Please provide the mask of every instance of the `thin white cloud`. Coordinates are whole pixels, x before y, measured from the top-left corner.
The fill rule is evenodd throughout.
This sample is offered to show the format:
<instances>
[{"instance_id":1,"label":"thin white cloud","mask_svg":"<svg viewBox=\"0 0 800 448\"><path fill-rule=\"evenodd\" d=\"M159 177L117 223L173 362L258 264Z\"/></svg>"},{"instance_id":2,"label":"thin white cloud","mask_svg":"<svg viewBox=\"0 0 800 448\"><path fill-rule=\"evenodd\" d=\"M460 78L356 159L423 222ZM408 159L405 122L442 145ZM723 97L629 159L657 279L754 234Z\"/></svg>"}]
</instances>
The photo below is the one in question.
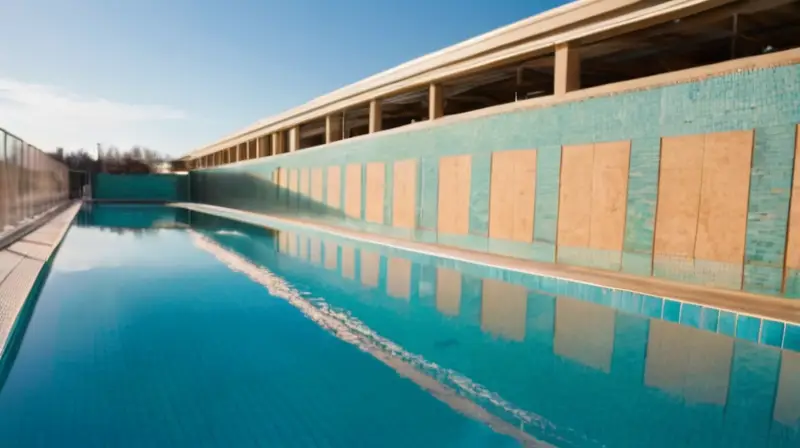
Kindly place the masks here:
<instances>
[{"instance_id":1,"label":"thin white cloud","mask_svg":"<svg viewBox=\"0 0 800 448\"><path fill-rule=\"evenodd\" d=\"M182 120L186 118L185 112L165 105L133 104L113 101L106 99L79 95L56 86L28 83L10 79L0 78L0 126L47 150L60 146L71 149L79 147L91 148L98 142L123 146L135 144L158 146L158 142L148 142L147 138L158 139L157 133L152 132L153 125L165 121Z\"/></svg>"}]
</instances>

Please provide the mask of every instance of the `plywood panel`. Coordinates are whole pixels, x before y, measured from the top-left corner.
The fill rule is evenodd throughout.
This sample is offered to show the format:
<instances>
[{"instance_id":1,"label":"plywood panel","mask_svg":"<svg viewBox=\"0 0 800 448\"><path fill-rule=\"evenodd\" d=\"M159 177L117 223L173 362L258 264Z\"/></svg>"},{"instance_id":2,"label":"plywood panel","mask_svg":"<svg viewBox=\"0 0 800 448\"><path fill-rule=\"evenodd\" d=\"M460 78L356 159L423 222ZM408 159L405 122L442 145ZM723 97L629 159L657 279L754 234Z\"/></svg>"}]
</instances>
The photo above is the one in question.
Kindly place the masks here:
<instances>
[{"instance_id":1,"label":"plywood panel","mask_svg":"<svg viewBox=\"0 0 800 448\"><path fill-rule=\"evenodd\" d=\"M659 255L666 255L690 258L694 256L699 209L705 139L703 135L693 135L691 136L672 137L662 139L659 182L654 245L654 254Z\"/></svg>"},{"instance_id":2,"label":"plywood panel","mask_svg":"<svg viewBox=\"0 0 800 448\"><path fill-rule=\"evenodd\" d=\"M513 151L499 151L492 154L490 189L489 226L489 238L512 239L514 234L514 200L513 196L514 172Z\"/></svg>"},{"instance_id":3,"label":"plywood panel","mask_svg":"<svg viewBox=\"0 0 800 448\"><path fill-rule=\"evenodd\" d=\"M289 233L287 236L287 251L289 255L293 257L297 257L298 253L298 247L297 239L298 241L297 235L293 233Z\"/></svg>"},{"instance_id":4,"label":"plywood panel","mask_svg":"<svg viewBox=\"0 0 800 448\"><path fill-rule=\"evenodd\" d=\"M311 198L315 203L320 204L323 202L323 173L322 168L314 168L311 172Z\"/></svg>"},{"instance_id":5,"label":"plywood panel","mask_svg":"<svg viewBox=\"0 0 800 448\"><path fill-rule=\"evenodd\" d=\"M483 279L481 310L481 327L483 331L507 338L520 341L524 339L526 328L527 291L523 286L490 279Z\"/></svg>"},{"instance_id":6,"label":"plywood panel","mask_svg":"<svg viewBox=\"0 0 800 448\"><path fill-rule=\"evenodd\" d=\"M309 251L310 253L309 258L312 263L318 265L322 263L321 254L321 241L312 237L309 241Z\"/></svg>"},{"instance_id":7,"label":"plywood panel","mask_svg":"<svg viewBox=\"0 0 800 448\"><path fill-rule=\"evenodd\" d=\"M738 264L743 264L747 218L750 172L753 144L753 131L737 131L706 135L701 190L695 258Z\"/></svg>"},{"instance_id":8,"label":"plywood panel","mask_svg":"<svg viewBox=\"0 0 800 448\"><path fill-rule=\"evenodd\" d=\"M783 424L789 427L797 427L798 422L800 422L800 388L800 353L787 350L783 350L782 355L778 384L774 409L774 420Z\"/></svg>"},{"instance_id":9,"label":"plywood panel","mask_svg":"<svg viewBox=\"0 0 800 448\"><path fill-rule=\"evenodd\" d=\"M514 181L512 193L514 200L513 241L531 242L533 238L536 183L537 155L537 150L514 151L512 159L514 166Z\"/></svg>"},{"instance_id":10,"label":"plywood panel","mask_svg":"<svg viewBox=\"0 0 800 448\"><path fill-rule=\"evenodd\" d=\"M411 269L412 265L410 260L394 257L390 257L387 263L387 294L391 297L403 299L409 299L411 288Z\"/></svg>"},{"instance_id":11,"label":"plywood panel","mask_svg":"<svg viewBox=\"0 0 800 448\"><path fill-rule=\"evenodd\" d=\"M380 265L380 255L376 253L364 250L361 250L361 281L363 285L377 287L379 283Z\"/></svg>"},{"instance_id":12,"label":"plywood panel","mask_svg":"<svg viewBox=\"0 0 800 448\"><path fill-rule=\"evenodd\" d=\"M308 255L309 239L306 237L300 236L298 239L298 257L304 260L308 260Z\"/></svg>"},{"instance_id":13,"label":"plywood panel","mask_svg":"<svg viewBox=\"0 0 800 448\"><path fill-rule=\"evenodd\" d=\"M351 164L346 166L345 205L345 211L346 215L352 218L361 219L361 188L362 184L361 180L362 174L362 169L360 164Z\"/></svg>"},{"instance_id":14,"label":"plywood panel","mask_svg":"<svg viewBox=\"0 0 800 448\"><path fill-rule=\"evenodd\" d=\"M285 254L288 252L288 240L286 232L279 232L279 242L278 244L280 253Z\"/></svg>"},{"instance_id":15,"label":"plywood panel","mask_svg":"<svg viewBox=\"0 0 800 448\"><path fill-rule=\"evenodd\" d=\"M353 247L347 246L342 246L341 250L342 256L342 277L353 280L355 279L355 251Z\"/></svg>"},{"instance_id":16,"label":"plywood panel","mask_svg":"<svg viewBox=\"0 0 800 448\"><path fill-rule=\"evenodd\" d=\"M412 229L416 227L416 218L417 176L417 159L410 159L408 160L398 161L394 163L393 186L392 218L394 227Z\"/></svg>"},{"instance_id":17,"label":"plywood panel","mask_svg":"<svg viewBox=\"0 0 800 448\"><path fill-rule=\"evenodd\" d=\"M610 372L614 342L615 326L615 310L609 307L579 300L559 297L556 303L556 316L554 346L555 353L606 373Z\"/></svg>"},{"instance_id":18,"label":"plywood panel","mask_svg":"<svg viewBox=\"0 0 800 448\"><path fill-rule=\"evenodd\" d=\"M436 304L437 308L441 313L452 316L457 316L460 312L460 304L462 285L462 280L461 273L454 270L443 268L438 268L436 278Z\"/></svg>"},{"instance_id":19,"label":"plywood panel","mask_svg":"<svg viewBox=\"0 0 800 448\"><path fill-rule=\"evenodd\" d=\"M324 241L325 254L324 267L330 270L336 270L338 266L338 247L335 243Z\"/></svg>"},{"instance_id":20,"label":"plywood panel","mask_svg":"<svg viewBox=\"0 0 800 448\"><path fill-rule=\"evenodd\" d=\"M469 227L469 209L471 166L471 156L467 155L442 157L440 163L438 201L438 232L460 235L468 235Z\"/></svg>"},{"instance_id":21,"label":"plywood panel","mask_svg":"<svg viewBox=\"0 0 800 448\"><path fill-rule=\"evenodd\" d=\"M787 268L800 270L800 125L797 126L793 185L791 197L789 224L788 233L786 266Z\"/></svg>"},{"instance_id":22,"label":"plywood panel","mask_svg":"<svg viewBox=\"0 0 800 448\"><path fill-rule=\"evenodd\" d=\"M305 198L309 197L310 177L310 171L307 167L300 170L299 191L302 197Z\"/></svg>"},{"instance_id":23,"label":"plywood panel","mask_svg":"<svg viewBox=\"0 0 800 448\"><path fill-rule=\"evenodd\" d=\"M563 146L559 195L559 209L557 241L559 246L578 247L589 247L590 237L591 208L594 162L594 145Z\"/></svg>"},{"instance_id":24,"label":"plywood panel","mask_svg":"<svg viewBox=\"0 0 800 448\"><path fill-rule=\"evenodd\" d=\"M647 386L655 387L679 396L691 403L703 403L724 406L727 398L733 350L733 339L728 337L661 320L652 320L650 325L644 381Z\"/></svg>"},{"instance_id":25,"label":"plywood panel","mask_svg":"<svg viewBox=\"0 0 800 448\"><path fill-rule=\"evenodd\" d=\"M385 178L385 164L378 162L373 162L366 165L366 204L365 217L366 221L379 224L382 224L384 220L384 200Z\"/></svg>"},{"instance_id":26,"label":"plywood panel","mask_svg":"<svg viewBox=\"0 0 800 448\"><path fill-rule=\"evenodd\" d=\"M596 249L622 251L626 214L628 177L630 153L630 141L620 142L601 143L594 146L594 161L593 165L590 237L589 247Z\"/></svg>"},{"instance_id":27,"label":"plywood panel","mask_svg":"<svg viewBox=\"0 0 800 448\"><path fill-rule=\"evenodd\" d=\"M341 168L338 166L332 166L327 168L327 205L332 208L337 209L341 208Z\"/></svg>"}]
</instances>

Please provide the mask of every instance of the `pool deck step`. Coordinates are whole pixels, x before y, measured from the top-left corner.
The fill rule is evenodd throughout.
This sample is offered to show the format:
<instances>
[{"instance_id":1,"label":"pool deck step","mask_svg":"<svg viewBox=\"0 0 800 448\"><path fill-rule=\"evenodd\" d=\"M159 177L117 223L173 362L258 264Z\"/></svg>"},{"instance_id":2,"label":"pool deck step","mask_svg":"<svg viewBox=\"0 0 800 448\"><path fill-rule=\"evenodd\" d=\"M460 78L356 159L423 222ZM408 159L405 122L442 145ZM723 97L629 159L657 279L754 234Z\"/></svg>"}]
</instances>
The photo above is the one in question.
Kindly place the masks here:
<instances>
[{"instance_id":1,"label":"pool deck step","mask_svg":"<svg viewBox=\"0 0 800 448\"><path fill-rule=\"evenodd\" d=\"M379 244L434 256L469 262L492 267L609 288L671 299L757 317L792 323L800 323L800 301L750 293L675 282L652 277L641 277L622 273L558 264L545 263L493 254L471 251L438 244L417 242L372 233L362 232L300 218L264 214L205 204L187 203L172 203L173 206L281 230L314 230L332 234L350 240Z\"/></svg>"},{"instance_id":2,"label":"pool deck step","mask_svg":"<svg viewBox=\"0 0 800 448\"><path fill-rule=\"evenodd\" d=\"M0 354L4 352L18 316L40 273L68 230L75 216L80 209L80 203L74 203L54 216L48 221L9 246L0 252L0 349Z\"/></svg>"}]
</instances>

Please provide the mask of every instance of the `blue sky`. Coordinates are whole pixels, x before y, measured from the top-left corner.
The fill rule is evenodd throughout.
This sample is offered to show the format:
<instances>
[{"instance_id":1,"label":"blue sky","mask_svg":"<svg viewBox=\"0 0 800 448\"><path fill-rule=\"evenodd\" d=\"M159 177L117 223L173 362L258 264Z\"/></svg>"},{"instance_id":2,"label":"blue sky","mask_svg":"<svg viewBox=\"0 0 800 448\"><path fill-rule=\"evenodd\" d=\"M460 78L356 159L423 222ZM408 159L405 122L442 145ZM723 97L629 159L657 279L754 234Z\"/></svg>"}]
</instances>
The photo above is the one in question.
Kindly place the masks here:
<instances>
[{"instance_id":1,"label":"blue sky","mask_svg":"<svg viewBox=\"0 0 800 448\"><path fill-rule=\"evenodd\" d=\"M564 0L186 0L2 0L2 45L0 49L0 125L47 151L57 147L93 149L97 142L126 148L137 143L174 156L215 141L258 120L303 103L315 97L417 57L562 4Z\"/></svg>"}]
</instances>

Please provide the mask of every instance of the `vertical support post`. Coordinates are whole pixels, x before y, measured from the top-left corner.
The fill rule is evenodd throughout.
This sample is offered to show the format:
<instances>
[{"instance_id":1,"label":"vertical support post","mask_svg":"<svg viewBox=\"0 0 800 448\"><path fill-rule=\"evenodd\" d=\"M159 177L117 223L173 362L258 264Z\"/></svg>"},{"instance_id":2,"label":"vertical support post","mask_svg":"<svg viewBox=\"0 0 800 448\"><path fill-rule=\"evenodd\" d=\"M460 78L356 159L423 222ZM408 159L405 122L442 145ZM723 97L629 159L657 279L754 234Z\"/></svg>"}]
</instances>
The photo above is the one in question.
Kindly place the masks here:
<instances>
[{"instance_id":1,"label":"vertical support post","mask_svg":"<svg viewBox=\"0 0 800 448\"><path fill-rule=\"evenodd\" d=\"M340 140L342 135L342 113L335 113L326 116L325 141L326 145L327 144Z\"/></svg>"},{"instance_id":2,"label":"vertical support post","mask_svg":"<svg viewBox=\"0 0 800 448\"><path fill-rule=\"evenodd\" d=\"M294 152L300 149L300 131L299 126L293 126L289 131L289 152Z\"/></svg>"},{"instance_id":3,"label":"vertical support post","mask_svg":"<svg viewBox=\"0 0 800 448\"><path fill-rule=\"evenodd\" d=\"M370 101L369 110L369 133L373 133L381 131L382 119L381 107L381 103L379 99L374 99Z\"/></svg>"},{"instance_id":4,"label":"vertical support post","mask_svg":"<svg viewBox=\"0 0 800 448\"><path fill-rule=\"evenodd\" d=\"M555 66L554 93L557 97L580 88L580 59L579 50L572 43L562 43L556 45L555 58Z\"/></svg>"},{"instance_id":5,"label":"vertical support post","mask_svg":"<svg viewBox=\"0 0 800 448\"><path fill-rule=\"evenodd\" d=\"M281 154L285 152L284 143L285 145L284 136L284 131L279 130L272 134L272 147L271 149L272 155L276 155Z\"/></svg>"},{"instance_id":6,"label":"vertical support post","mask_svg":"<svg viewBox=\"0 0 800 448\"><path fill-rule=\"evenodd\" d=\"M444 102L443 87L439 84L430 84L429 89L429 120L433 120L439 118L443 116Z\"/></svg>"}]
</instances>

